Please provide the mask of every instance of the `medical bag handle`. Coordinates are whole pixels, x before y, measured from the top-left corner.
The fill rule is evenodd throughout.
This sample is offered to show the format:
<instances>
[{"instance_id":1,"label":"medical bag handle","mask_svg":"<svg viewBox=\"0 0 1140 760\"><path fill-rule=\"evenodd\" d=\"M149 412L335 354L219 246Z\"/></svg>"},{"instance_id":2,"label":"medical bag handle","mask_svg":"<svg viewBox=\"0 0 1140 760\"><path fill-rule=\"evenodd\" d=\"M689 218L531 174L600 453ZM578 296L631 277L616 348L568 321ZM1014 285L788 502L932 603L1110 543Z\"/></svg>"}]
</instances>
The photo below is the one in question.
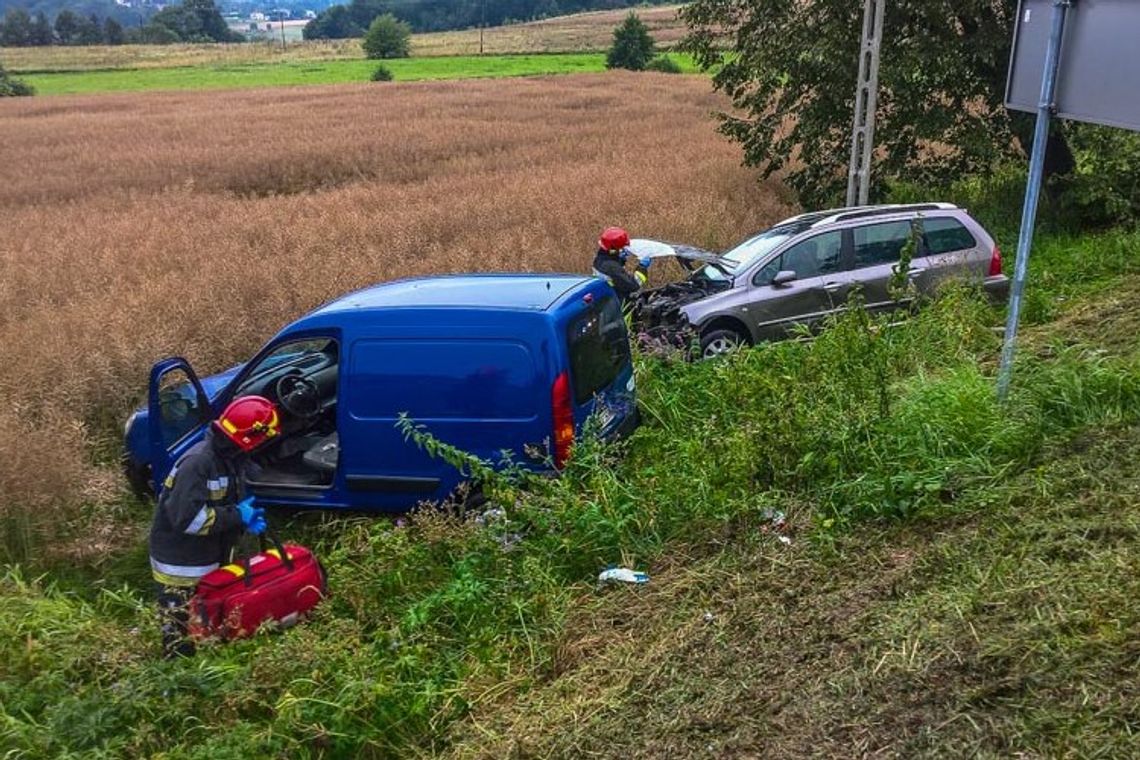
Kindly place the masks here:
<instances>
[{"instance_id":1,"label":"medical bag handle","mask_svg":"<svg viewBox=\"0 0 1140 760\"><path fill-rule=\"evenodd\" d=\"M265 552L267 549L267 545L272 544L272 548L276 549L282 562L286 567L288 571L292 572L294 568L293 559L289 556L280 540L273 534L267 532L258 536L259 552ZM241 565L244 570L243 579L246 586L252 586L252 575L250 562L251 558L249 555L241 559Z\"/></svg>"}]
</instances>

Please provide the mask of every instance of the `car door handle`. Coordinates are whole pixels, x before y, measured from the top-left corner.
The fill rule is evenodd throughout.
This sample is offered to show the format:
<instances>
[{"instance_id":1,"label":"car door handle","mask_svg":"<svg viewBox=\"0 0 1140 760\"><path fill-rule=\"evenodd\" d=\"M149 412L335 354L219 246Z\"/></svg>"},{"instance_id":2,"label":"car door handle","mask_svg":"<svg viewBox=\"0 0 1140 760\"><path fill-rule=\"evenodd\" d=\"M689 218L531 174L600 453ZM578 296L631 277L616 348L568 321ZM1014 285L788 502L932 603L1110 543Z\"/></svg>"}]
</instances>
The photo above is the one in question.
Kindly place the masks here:
<instances>
[{"instance_id":1,"label":"car door handle","mask_svg":"<svg viewBox=\"0 0 1140 760\"><path fill-rule=\"evenodd\" d=\"M832 293L844 287L846 283L842 282L826 282L823 287L826 292Z\"/></svg>"}]
</instances>

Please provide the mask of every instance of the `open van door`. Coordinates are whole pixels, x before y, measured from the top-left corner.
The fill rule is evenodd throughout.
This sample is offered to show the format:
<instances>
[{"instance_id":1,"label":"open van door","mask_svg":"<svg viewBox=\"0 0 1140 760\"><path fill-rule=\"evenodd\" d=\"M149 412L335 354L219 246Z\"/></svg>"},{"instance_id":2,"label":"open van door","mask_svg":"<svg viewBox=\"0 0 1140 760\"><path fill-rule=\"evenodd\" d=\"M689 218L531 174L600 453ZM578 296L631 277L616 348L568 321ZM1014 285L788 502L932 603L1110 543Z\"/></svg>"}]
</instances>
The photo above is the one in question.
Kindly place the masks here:
<instances>
[{"instance_id":1,"label":"open van door","mask_svg":"<svg viewBox=\"0 0 1140 760\"><path fill-rule=\"evenodd\" d=\"M174 464L188 449L202 438L207 426L216 415L200 382L187 360L180 357L171 357L156 363L151 370L148 388L148 434L150 445L150 460L156 497L161 492L163 483Z\"/></svg>"}]
</instances>

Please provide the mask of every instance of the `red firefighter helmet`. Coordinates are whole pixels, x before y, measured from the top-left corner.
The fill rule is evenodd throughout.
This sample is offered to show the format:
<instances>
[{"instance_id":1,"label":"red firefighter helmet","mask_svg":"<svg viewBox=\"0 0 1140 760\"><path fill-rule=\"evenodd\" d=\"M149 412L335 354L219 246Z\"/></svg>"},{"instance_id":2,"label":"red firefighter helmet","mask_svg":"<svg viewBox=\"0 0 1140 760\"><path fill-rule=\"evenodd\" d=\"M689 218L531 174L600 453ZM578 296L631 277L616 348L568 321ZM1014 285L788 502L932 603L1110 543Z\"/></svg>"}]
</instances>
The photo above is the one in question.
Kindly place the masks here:
<instances>
[{"instance_id":1,"label":"red firefighter helmet","mask_svg":"<svg viewBox=\"0 0 1140 760\"><path fill-rule=\"evenodd\" d=\"M630 238L628 234L624 229L617 227L608 227L602 233L598 242L599 248L608 251L618 251L630 245Z\"/></svg>"},{"instance_id":2,"label":"red firefighter helmet","mask_svg":"<svg viewBox=\"0 0 1140 760\"><path fill-rule=\"evenodd\" d=\"M250 395L237 398L230 402L213 425L244 452L252 451L280 433L280 423L276 407L272 402L262 396Z\"/></svg>"}]
</instances>

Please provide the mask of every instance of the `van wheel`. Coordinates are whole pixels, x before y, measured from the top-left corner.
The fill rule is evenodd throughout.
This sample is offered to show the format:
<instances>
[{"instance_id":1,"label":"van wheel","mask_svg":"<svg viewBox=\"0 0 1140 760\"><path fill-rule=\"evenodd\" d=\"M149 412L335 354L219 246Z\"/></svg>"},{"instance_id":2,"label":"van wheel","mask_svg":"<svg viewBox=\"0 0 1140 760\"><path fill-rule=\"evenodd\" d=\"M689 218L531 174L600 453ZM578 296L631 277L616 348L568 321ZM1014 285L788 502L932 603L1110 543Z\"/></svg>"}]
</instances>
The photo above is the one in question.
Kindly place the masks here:
<instances>
[{"instance_id":1,"label":"van wheel","mask_svg":"<svg viewBox=\"0 0 1140 760\"><path fill-rule=\"evenodd\" d=\"M734 329L718 329L701 336L701 359L708 359L731 353L747 345L747 339Z\"/></svg>"},{"instance_id":2,"label":"van wheel","mask_svg":"<svg viewBox=\"0 0 1140 760\"><path fill-rule=\"evenodd\" d=\"M466 482L460 484L441 505L443 511L462 520L479 513L485 506L489 502L480 483Z\"/></svg>"}]
</instances>

